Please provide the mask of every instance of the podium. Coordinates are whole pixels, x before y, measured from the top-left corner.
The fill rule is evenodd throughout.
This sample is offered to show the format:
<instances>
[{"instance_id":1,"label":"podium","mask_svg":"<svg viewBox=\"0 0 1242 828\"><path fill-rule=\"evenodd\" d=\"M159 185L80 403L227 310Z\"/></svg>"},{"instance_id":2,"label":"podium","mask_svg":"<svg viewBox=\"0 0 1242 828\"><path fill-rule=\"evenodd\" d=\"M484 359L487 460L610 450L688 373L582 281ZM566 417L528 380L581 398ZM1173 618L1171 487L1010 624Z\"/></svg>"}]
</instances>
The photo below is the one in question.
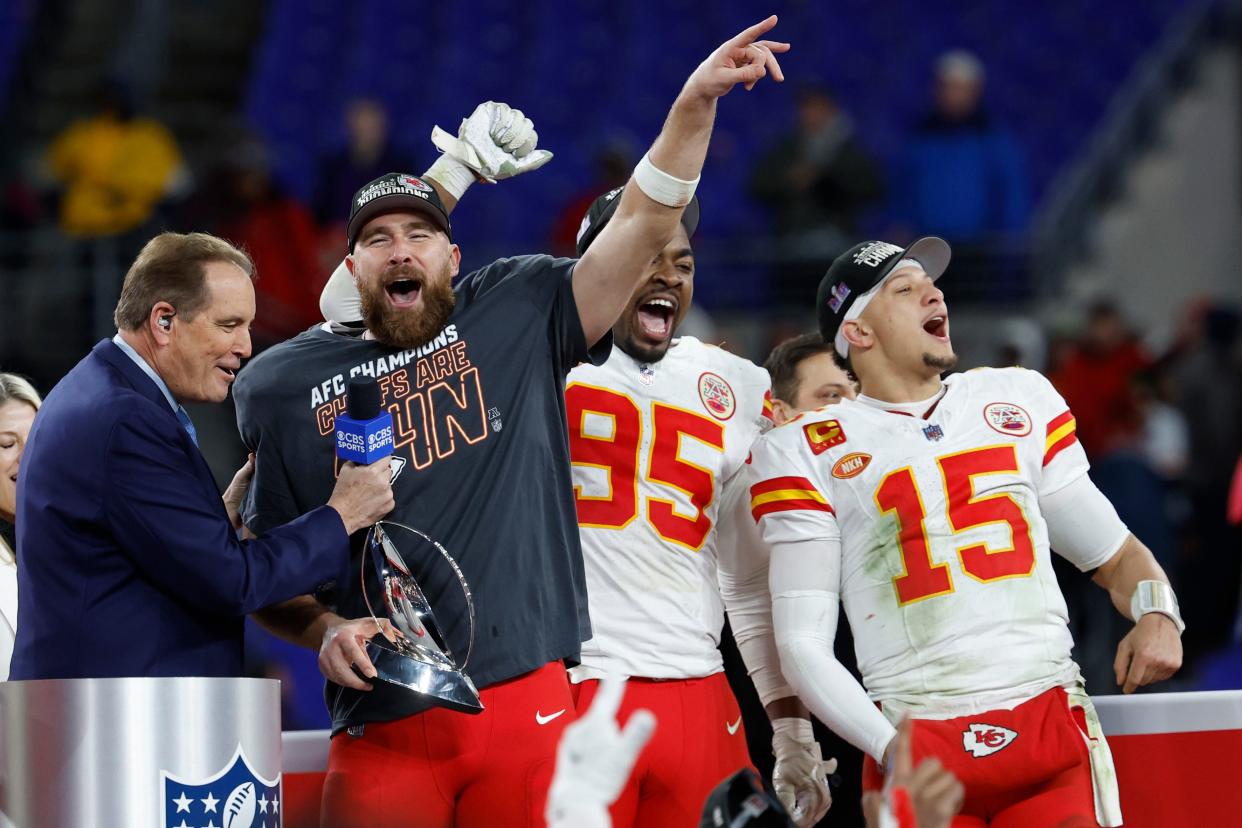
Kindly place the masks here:
<instances>
[{"instance_id":1,"label":"podium","mask_svg":"<svg viewBox=\"0 0 1242 828\"><path fill-rule=\"evenodd\" d=\"M84 825L123 826L130 828L186 828L212 825L218 828L280 828L282 812L280 702L279 682L266 679L204 678L115 678L0 682L0 827L37 828Z\"/></svg>"}]
</instances>

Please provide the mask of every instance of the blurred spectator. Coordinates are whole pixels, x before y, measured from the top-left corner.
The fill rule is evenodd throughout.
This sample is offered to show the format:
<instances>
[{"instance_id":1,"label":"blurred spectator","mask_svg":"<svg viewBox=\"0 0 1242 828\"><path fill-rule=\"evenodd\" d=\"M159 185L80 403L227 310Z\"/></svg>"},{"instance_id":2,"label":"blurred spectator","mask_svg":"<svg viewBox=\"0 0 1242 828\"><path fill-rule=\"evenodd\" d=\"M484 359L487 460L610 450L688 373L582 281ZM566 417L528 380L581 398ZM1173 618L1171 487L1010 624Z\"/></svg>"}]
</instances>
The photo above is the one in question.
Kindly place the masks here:
<instances>
[{"instance_id":1,"label":"blurred spectator","mask_svg":"<svg viewBox=\"0 0 1242 828\"><path fill-rule=\"evenodd\" d=\"M411 169L409 159L390 144L388 114L382 103L370 98L359 97L349 101L345 109L346 147L319 159L313 205L315 217L325 229L338 230L339 242L343 245L344 229L353 195L364 184L386 173Z\"/></svg>"},{"instance_id":2,"label":"blurred spectator","mask_svg":"<svg viewBox=\"0 0 1242 828\"><path fill-rule=\"evenodd\" d=\"M578 231L589 208L599 196L625 184L628 180L635 165L630 147L623 142L615 142L598 150L594 159L595 181L575 195L562 207L553 224L550 236L550 254L558 256L577 257L576 242Z\"/></svg>"},{"instance_id":3,"label":"blurred spectator","mask_svg":"<svg viewBox=\"0 0 1242 828\"><path fill-rule=\"evenodd\" d=\"M1021 315L1000 320L997 331L998 343L997 357L993 365L997 367L1022 367L1037 371L1044 372L1049 347L1042 327L1034 320Z\"/></svg>"},{"instance_id":4,"label":"blurred spectator","mask_svg":"<svg viewBox=\"0 0 1242 828\"><path fill-rule=\"evenodd\" d=\"M1189 458L1189 434L1187 422L1177 404L1176 384L1167 371L1157 368L1137 374L1133 381L1131 391L1133 403L1140 418L1141 428L1136 447L1150 467L1166 481L1172 483L1180 480L1187 469Z\"/></svg>"},{"instance_id":5,"label":"blurred spectator","mask_svg":"<svg viewBox=\"0 0 1242 828\"><path fill-rule=\"evenodd\" d=\"M1141 425L1131 392L1131 383L1136 373L1148 367L1150 360L1114 305L1105 299L1089 308L1085 332L1061 364L1056 366L1050 378L1076 416L1078 437L1093 462L1121 444L1129 445L1141 430Z\"/></svg>"},{"instance_id":6,"label":"blurred spectator","mask_svg":"<svg viewBox=\"0 0 1242 828\"><path fill-rule=\"evenodd\" d=\"M825 88L815 85L804 85L797 94L797 127L768 149L760 159L748 182L752 196L769 209L788 264L779 271L781 300L799 302L813 294L825 264L850 245L857 233L860 212L883 195L882 171L857 140L853 122Z\"/></svg>"},{"instance_id":7,"label":"blurred spectator","mask_svg":"<svg viewBox=\"0 0 1242 828\"><path fill-rule=\"evenodd\" d=\"M1186 325L1170 369L1177 374L1182 391L1181 407L1189 428L1190 459L1185 476L1192 512L1189 536L1180 571L1182 581L1196 599L1188 603L1186 645L1187 661L1227 642L1238 608L1240 582L1242 578L1242 527L1229 525L1227 517L1229 487L1242 445L1242 316L1233 308L1207 305L1197 316L1197 324Z\"/></svg>"},{"instance_id":8,"label":"blurred spectator","mask_svg":"<svg viewBox=\"0 0 1242 828\"><path fill-rule=\"evenodd\" d=\"M41 208L38 193L13 170L0 171L0 269L15 270L25 267L31 257L25 234L36 226L40 218Z\"/></svg>"},{"instance_id":9,"label":"blurred spectator","mask_svg":"<svg viewBox=\"0 0 1242 828\"><path fill-rule=\"evenodd\" d=\"M251 332L255 351L287 339L321 320L317 299L328 275L317 257L318 233L309 209L282 192L271 176L269 152L260 138L249 133L235 134L231 130L221 144L230 148L205 177L201 188L179 213L179 227L211 232L246 250L254 261L257 275L255 283L257 314Z\"/></svg>"},{"instance_id":10,"label":"blurred spectator","mask_svg":"<svg viewBox=\"0 0 1242 828\"><path fill-rule=\"evenodd\" d=\"M1172 368L1177 374L1183 392L1181 406L1189 425L1191 462L1187 475L1192 487L1203 493L1216 492L1218 496L1227 490L1235 461L1242 449L1242 337L1242 317L1235 309L1216 306L1205 309L1197 333L1175 358Z\"/></svg>"},{"instance_id":11,"label":"blurred spectator","mask_svg":"<svg viewBox=\"0 0 1242 828\"><path fill-rule=\"evenodd\" d=\"M1085 331L1075 340L1058 340L1050 378L1076 416L1078 437L1092 463L1090 477L1115 507L1122 520L1147 543L1159 560L1167 563L1172 554L1172 529L1163 509L1153 507L1164 502L1165 485L1135 449L1143 424L1131 390L1134 377L1149 366L1148 358L1116 308L1109 301L1098 301L1088 310ZM1090 579L1057 557L1053 564L1065 595L1077 660L1093 693L1117 692L1111 668L1117 645L1125 631L1107 603L1094 600L1095 588Z\"/></svg>"},{"instance_id":12,"label":"blurred spectator","mask_svg":"<svg viewBox=\"0 0 1242 828\"><path fill-rule=\"evenodd\" d=\"M982 102L985 78L983 65L972 53L954 50L939 57L935 67L935 93L933 109L915 127L902 152L893 179L893 212L896 220L907 225L909 233L934 233L958 243L985 243L997 236L1019 233L1025 228L1031 210L1028 176L1024 158L1009 130L993 118Z\"/></svg>"},{"instance_id":13,"label":"blurred spectator","mask_svg":"<svg viewBox=\"0 0 1242 828\"><path fill-rule=\"evenodd\" d=\"M16 485L23 450L41 400L34 388L23 378L13 374L0 373L0 681L7 680L15 636L18 604L15 548Z\"/></svg>"},{"instance_id":14,"label":"blurred spectator","mask_svg":"<svg viewBox=\"0 0 1242 828\"><path fill-rule=\"evenodd\" d=\"M108 83L100 89L96 114L70 125L54 139L46 157L50 173L64 189L60 204L60 225L68 235L85 238L116 236L138 229L152 218L158 205L172 186L182 161L175 139L166 127L154 120L137 116L127 89L118 83Z\"/></svg>"}]
</instances>

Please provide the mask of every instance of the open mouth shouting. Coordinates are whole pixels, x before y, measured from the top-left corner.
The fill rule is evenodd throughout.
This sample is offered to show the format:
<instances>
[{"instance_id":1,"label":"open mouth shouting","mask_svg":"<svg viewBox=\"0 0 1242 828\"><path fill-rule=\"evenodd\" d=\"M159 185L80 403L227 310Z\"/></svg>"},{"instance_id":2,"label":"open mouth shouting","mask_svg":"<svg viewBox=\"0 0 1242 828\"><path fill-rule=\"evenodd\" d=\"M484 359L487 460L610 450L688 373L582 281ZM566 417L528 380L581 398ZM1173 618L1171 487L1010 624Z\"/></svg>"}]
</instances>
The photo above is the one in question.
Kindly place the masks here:
<instances>
[{"instance_id":1,"label":"open mouth shouting","mask_svg":"<svg viewBox=\"0 0 1242 828\"><path fill-rule=\"evenodd\" d=\"M949 343L949 327L947 313L940 311L925 319L922 326L924 331L937 340L943 343Z\"/></svg>"},{"instance_id":2,"label":"open mouth shouting","mask_svg":"<svg viewBox=\"0 0 1242 828\"><path fill-rule=\"evenodd\" d=\"M385 293L392 307L399 309L408 309L417 305L421 294L423 283L421 278L416 276L408 276L403 274L385 285Z\"/></svg>"},{"instance_id":3,"label":"open mouth shouting","mask_svg":"<svg viewBox=\"0 0 1242 828\"><path fill-rule=\"evenodd\" d=\"M635 314L637 323L635 327L640 337L652 344L662 343L671 338L679 306L678 296L670 293L656 293L643 298L637 306Z\"/></svg>"}]
</instances>

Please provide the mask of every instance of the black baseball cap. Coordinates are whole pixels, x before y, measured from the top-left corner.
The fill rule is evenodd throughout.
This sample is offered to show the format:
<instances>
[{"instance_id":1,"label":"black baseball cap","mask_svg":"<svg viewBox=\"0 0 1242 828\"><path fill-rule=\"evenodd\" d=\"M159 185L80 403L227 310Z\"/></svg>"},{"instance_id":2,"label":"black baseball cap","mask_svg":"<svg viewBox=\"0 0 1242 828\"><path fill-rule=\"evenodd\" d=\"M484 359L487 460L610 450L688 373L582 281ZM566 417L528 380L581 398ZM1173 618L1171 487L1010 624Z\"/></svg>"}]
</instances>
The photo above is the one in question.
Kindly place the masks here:
<instances>
[{"instance_id":1,"label":"black baseball cap","mask_svg":"<svg viewBox=\"0 0 1242 828\"><path fill-rule=\"evenodd\" d=\"M581 257L589 246L599 234L615 212L619 203L624 187L618 187L599 197L591 204L583 218L577 235L576 246L578 256ZM692 237L699 223L700 213L699 203L696 197L692 197L691 201L685 208L681 217L681 223L685 228L688 236Z\"/></svg>"},{"instance_id":2,"label":"black baseball cap","mask_svg":"<svg viewBox=\"0 0 1242 828\"><path fill-rule=\"evenodd\" d=\"M779 801L766 792L756 772L750 768L743 768L717 785L707 797L698 828L785 828L793 825Z\"/></svg>"},{"instance_id":3,"label":"black baseball cap","mask_svg":"<svg viewBox=\"0 0 1242 828\"><path fill-rule=\"evenodd\" d=\"M353 197L347 227L347 249L352 253L358 235L364 225L373 218L381 214L406 210L423 213L452 240L451 226L448 214L435 188L429 183L418 177L409 174L393 172L380 176L359 189Z\"/></svg>"},{"instance_id":4,"label":"black baseball cap","mask_svg":"<svg viewBox=\"0 0 1242 828\"><path fill-rule=\"evenodd\" d=\"M825 342L832 343L849 310L861 297L879 286L901 260L909 258L916 260L933 281L939 278L947 268L951 255L949 244L939 237L930 236L919 239L905 248L882 241L867 241L854 246L835 259L821 280L816 294L816 305L819 328Z\"/></svg>"}]
</instances>

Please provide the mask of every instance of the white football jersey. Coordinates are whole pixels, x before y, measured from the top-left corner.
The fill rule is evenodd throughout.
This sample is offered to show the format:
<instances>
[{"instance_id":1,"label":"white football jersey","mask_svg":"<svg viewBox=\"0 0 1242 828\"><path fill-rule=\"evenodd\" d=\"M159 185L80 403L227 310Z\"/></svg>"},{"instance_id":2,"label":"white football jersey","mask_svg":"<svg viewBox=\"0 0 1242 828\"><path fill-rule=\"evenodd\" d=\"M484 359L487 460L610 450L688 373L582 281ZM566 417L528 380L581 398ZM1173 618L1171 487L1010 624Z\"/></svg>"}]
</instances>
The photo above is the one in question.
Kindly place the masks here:
<instances>
[{"instance_id":1,"label":"white football jersey","mask_svg":"<svg viewBox=\"0 0 1242 828\"><path fill-rule=\"evenodd\" d=\"M1079 672L1072 660L1066 606L1051 565L1047 530L1039 500L1086 474L1089 464L1075 436L1075 421L1065 402L1041 374L1023 369L980 369L947 377L945 393L924 418L880 409L866 402L848 401L803 415L769 433L754 446L752 513L769 545L831 535L834 521L841 535L839 592L855 639L859 668L870 697L885 704L885 711L906 710L929 717L1009 706L1048 688L1076 681ZM1084 571L1104 563L1111 551L1099 560L1073 560Z\"/></svg>"},{"instance_id":2,"label":"white football jersey","mask_svg":"<svg viewBox=\"0 0 1242 828\"><path fill-rule=\"evenodd\" d=\"M575 681L606 675L664 678L701 678L723 669L718 647L724 612L716 580L716 529L722 489L747 459L753 442L770 421L769 380L766 371L741 358L690 337L676 338L661 361L643 364L615 347L604 366L580 365L569 373L566 394L573 478L584 557L593 637L582 645L581 666L570 672Z\"/></svg>"}]
</instances>

